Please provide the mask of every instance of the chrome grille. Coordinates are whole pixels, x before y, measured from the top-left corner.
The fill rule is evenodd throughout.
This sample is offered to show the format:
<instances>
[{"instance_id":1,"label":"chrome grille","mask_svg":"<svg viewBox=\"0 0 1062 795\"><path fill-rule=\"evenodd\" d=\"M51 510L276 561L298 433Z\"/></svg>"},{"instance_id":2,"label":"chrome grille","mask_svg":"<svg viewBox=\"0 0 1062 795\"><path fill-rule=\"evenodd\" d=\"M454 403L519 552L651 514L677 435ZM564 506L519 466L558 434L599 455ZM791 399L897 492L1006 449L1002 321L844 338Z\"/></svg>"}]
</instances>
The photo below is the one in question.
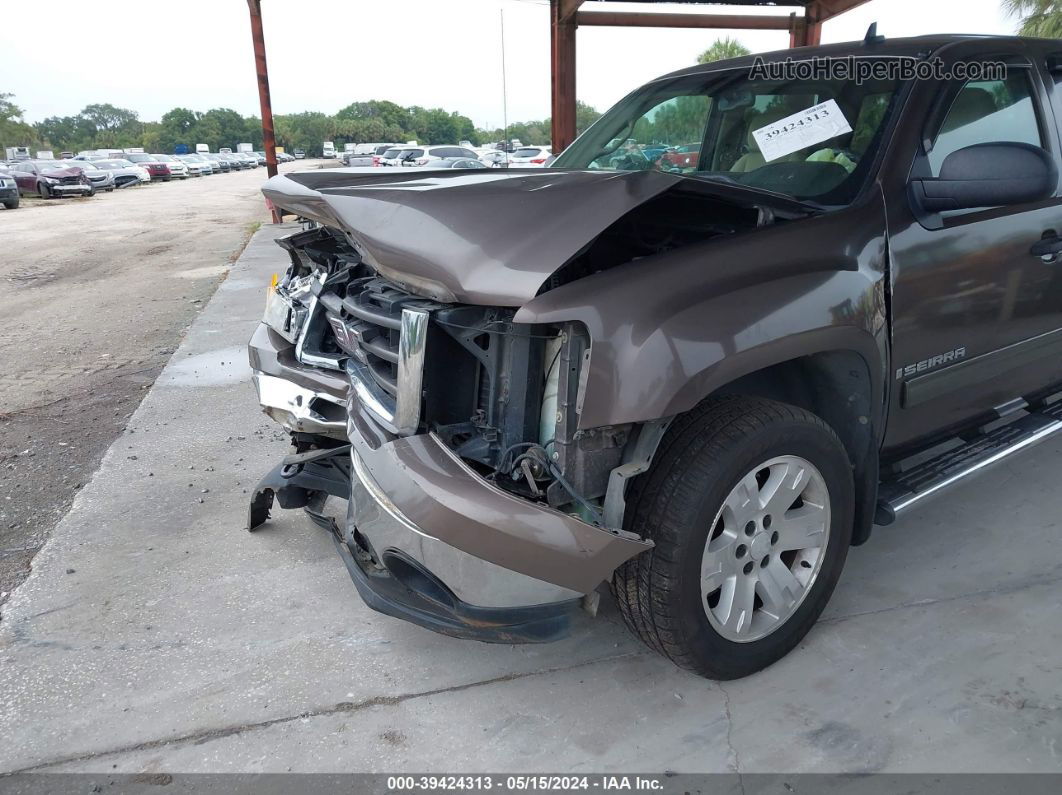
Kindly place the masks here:
<instances>
[{"instance_id":1,"label":"chrome grille","mask_svg":"<svg viewBox=\"0 0 1062 795\"><path fill-rule=\"evenodd\" d=\"M346 365L354 393L365 408L388 429L400 435L416 433L420 417L424 351L426 346L427 322L431 305L425 299L408 294L377 278L355 282L349 287L347 296L339 302L326 301L327 315L338 346L349 355Z\"/></svg>"}]
</instances>

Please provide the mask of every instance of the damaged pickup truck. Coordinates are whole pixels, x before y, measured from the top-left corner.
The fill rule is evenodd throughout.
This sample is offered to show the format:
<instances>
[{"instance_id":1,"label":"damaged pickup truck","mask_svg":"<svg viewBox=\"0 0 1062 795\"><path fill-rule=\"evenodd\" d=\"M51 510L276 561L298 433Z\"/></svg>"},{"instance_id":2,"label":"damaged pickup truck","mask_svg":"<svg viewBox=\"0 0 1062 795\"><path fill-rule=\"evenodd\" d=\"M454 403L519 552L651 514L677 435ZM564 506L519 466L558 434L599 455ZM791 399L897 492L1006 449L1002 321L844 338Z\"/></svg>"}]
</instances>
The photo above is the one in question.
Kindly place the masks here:
<instances>
[{"instance_id":1,"label":"damaged pickup truck","mask_svg":"<svg viewBox=\"0 0 1062 795\"><path fill-rule=\"evenodd\" d=\"M882 70L873 80L775 79L750 73L751 58L698 66L653 81L621 101L545 169L478 172L416 170L325 170L271 178L263 191L272 202L304 220L302 230L279 240L291 263L271 288L265 318L250 342L250 360L263 409L290 431L296 450L262 481L251 506L251 529L265 521L273 502L304 509L331 533L362 597L374 609L453 636L506 643L552 640L566 632L573 610L594 606L598 587L608 582L629 629L675 663L708 677L733 678L759 670L789 652L816 622L837 582L849 548L927 496L1062 428L1062 405L1051 396L1062 380L1062 247L1055 103L1062 58L1058 42L935 36L811 48L796 55L973 63L989 51L1007 67L990 79L904 81ZM335 521L323 505L329 496L347 500L346 521Z\"/></svg>"}]
</instances>

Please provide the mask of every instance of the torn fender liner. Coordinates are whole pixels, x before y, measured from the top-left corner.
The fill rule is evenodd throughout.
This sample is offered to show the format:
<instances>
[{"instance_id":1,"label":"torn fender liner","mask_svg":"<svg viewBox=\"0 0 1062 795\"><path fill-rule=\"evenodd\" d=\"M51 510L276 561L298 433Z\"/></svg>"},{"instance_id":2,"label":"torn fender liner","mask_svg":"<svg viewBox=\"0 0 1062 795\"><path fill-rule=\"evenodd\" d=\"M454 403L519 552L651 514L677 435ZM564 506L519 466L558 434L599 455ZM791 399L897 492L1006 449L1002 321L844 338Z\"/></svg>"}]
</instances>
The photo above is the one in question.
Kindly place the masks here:
<instances>
[{"instance_id":1,"label":"torn fender liner","mask_svg":"<svg viewBox=\"0 0 1062 795\"><path fill-rule=\"evenodd\" d=\"M271 178L262 189L268 199L288 210L346 232L367 262L383 275L438 300L502 306L520 306L535 296L546 278L625 213L685 180L682 176L657 172L575 171L540 169L467 172L380 168L360 170L305 172ZM524 233L511 234L515 226Z\"/></svg>"},{"instance_id":2,"label":"torn fender liner","mask_svg":"<svg viewBox=\"0 0 1062 795\"><path fill-rule=\"evenodd\" d=\"M250 500L247 529L253 531L268 520L275 496L283 509L307 508L314 493L323 493L343 499L349 499L351 485L350 444L331 448L311 451L287 456L259 482Z\"/></svg>"}]
</instances>

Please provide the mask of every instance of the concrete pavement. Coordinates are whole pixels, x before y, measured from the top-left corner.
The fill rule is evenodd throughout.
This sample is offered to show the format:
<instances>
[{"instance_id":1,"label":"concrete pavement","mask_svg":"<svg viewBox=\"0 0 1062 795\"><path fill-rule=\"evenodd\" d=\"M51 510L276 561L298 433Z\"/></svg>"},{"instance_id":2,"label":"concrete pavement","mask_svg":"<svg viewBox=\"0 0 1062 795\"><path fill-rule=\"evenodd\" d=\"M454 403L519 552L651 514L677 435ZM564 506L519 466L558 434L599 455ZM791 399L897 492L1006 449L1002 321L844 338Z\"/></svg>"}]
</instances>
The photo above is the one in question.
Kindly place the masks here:
<instances>
[{"instance_id":1,"label":"concrete pavement","mask_svg":"<svg viewBox=\"0 0 1062 795\"><path fill-rule=\"evenodd\" d=\"M256 535L245 532L246 492L288 448L283 434L258 410L243 347L261 313L268 276L285 264L271 238L288 230L268 227L258 232L32 566L33 572L4 608L0 629L0 772L25 770L116 772L201 771L678 771L682 772L991 771L1060 771L1062 756L1062 556L1059 551L1061 495L1056 476L1062 443L1051 442L914 512L853 553L827 614L799 649L766 672L721 686L681 672L628 636L608 598L598 619L581 618L571 638L549 646L492 646L452 640L370 611L361 603L329 538L297 512L274 511L274 519Z\"/></svg>"}]
</instances>

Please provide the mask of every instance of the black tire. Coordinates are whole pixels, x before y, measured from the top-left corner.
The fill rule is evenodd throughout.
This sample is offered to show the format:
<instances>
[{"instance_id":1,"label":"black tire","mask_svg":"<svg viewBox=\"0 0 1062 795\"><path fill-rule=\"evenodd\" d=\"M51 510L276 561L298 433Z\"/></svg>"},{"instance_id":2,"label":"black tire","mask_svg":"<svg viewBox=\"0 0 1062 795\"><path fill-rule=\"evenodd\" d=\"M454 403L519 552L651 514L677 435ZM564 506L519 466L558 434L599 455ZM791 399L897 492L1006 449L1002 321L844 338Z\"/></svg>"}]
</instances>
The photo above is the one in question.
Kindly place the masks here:
<instances>
[{"instance_id":1,"label":"black tire","mask_svg":"<svg viewBox=\"0 0 1062 795\"><path fill-rule=\"evenodd\" d=\"M820 418L800 408L760 398L730 396L711 399L675 420L662 441L649 471L629 488L625 527L654 541L654 548L622 565L613 576L612 589L627 627L645 643L681 667L714 680L744 677L771 665L795 647L815 624L838 581L850 544L854 510L852 469L844 448L834 432ZM786 621L761 639L744 642L731 641L714 630L702 603L700 567L709 533L724 501L745 474L776 456L799 456L817 467L829 490L830 530L820 569L805 596Z\"/></svg>"},{"instance_id":2,"label":"black tire","mask_svg":"<svg viewBox=\"0 0 1062 795\"><path fill-rule=\"evenodd\" d=\"M114 191L114 187L108 187L107 189L106 187L106 192L112 192Z\"/></svg>"},{"instance_id":3,"label":"black tire","mask_svg":"<svg viewBox=\"0 0 1062 795\"><path fill-rule=\"evenodd\" d=\"M4 203L5 208L9 210L18 209L20 202L20 197L15 198L10 200L6 200Z\"/></svg>"},{"instance_id":4,"label":"black tire","mask_svg":"<svg viewBox=\"0 0 1062 795\"><path fill-rule=\"evenodd\" d=\"M48 199L52 198L52 193L46 183L40 182L37 187L39 195L43 199Z\"/></svg>"}]
</instances>

